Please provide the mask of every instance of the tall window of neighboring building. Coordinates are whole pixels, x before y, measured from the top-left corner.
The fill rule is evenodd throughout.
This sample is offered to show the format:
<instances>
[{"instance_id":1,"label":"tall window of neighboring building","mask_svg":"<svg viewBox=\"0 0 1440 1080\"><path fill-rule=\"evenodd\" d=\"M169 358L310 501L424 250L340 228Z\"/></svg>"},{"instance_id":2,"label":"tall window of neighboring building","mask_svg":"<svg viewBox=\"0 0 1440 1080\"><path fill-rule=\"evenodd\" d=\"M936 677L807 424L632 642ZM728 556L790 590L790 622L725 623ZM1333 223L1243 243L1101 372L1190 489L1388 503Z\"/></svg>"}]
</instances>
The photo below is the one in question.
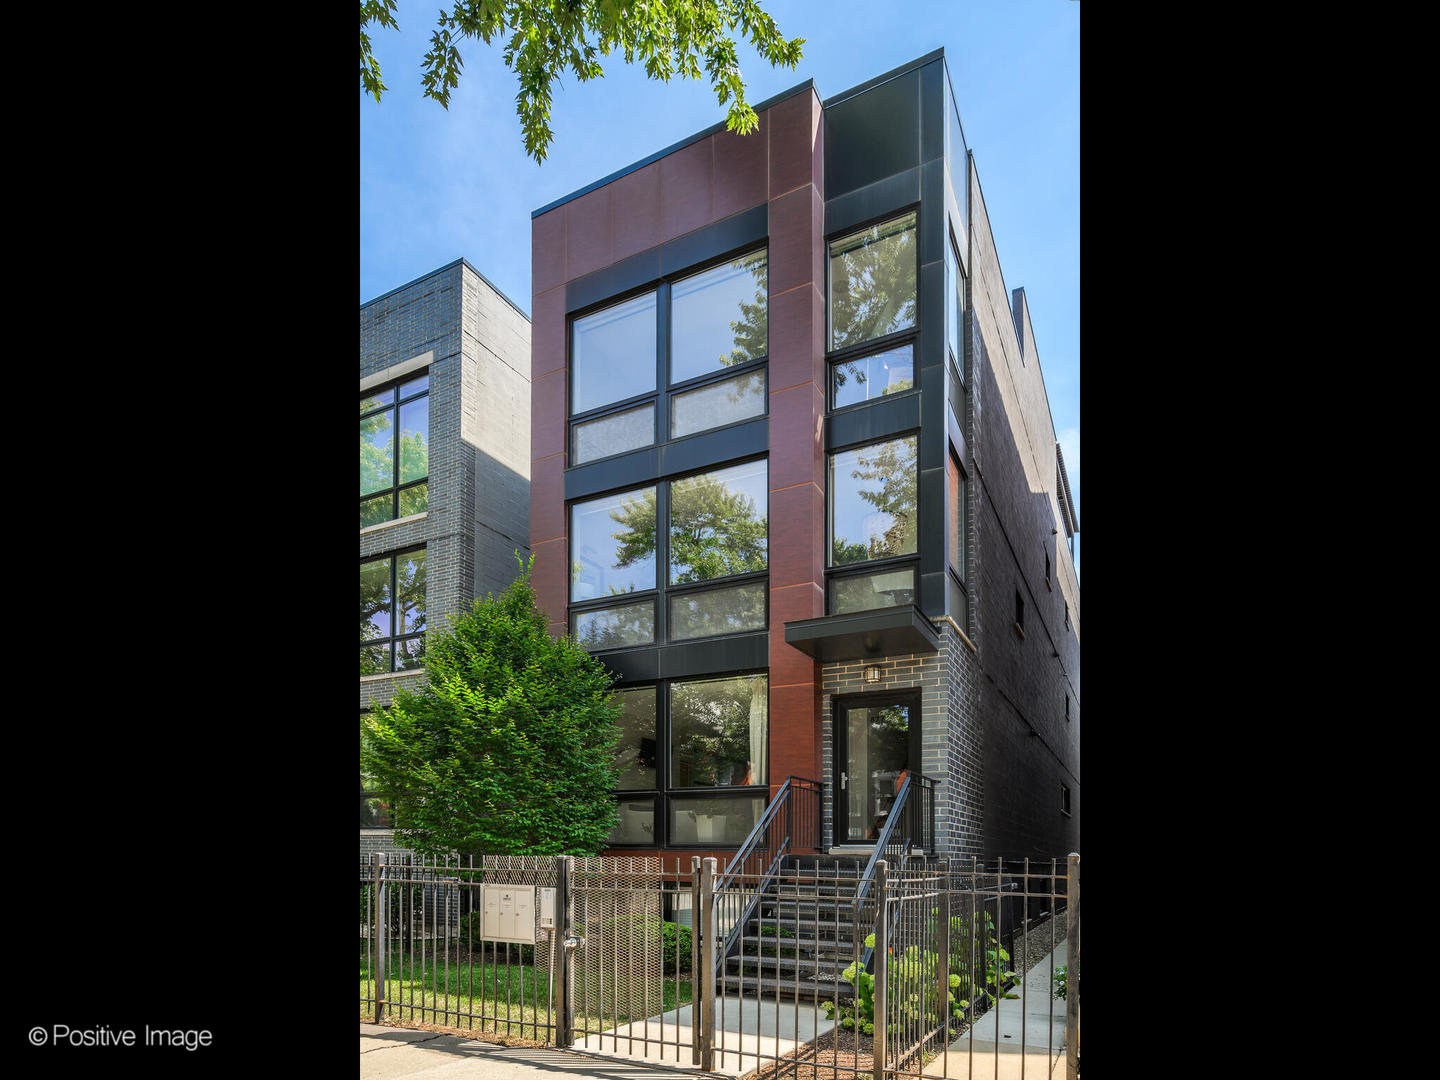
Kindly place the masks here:
<instances>
[{"instance_id":1,"label":"tall window of neighboring building","mask_svg":"<svg viewBox=\"0 0 1440 1080\"><path fill-rule=\"evenodd\" d=\"M576 318L571 325L570 465L577 465L758 416L766 412L766 362L768 358L768 253L763 248L681 277L670 278L642 294Z\"/></svg>"},{"instance_id":2,"label":"tall window of neighboring building","mask_svg":"<svg viewBox=\"0 0 1440 1080\"><path fill-rule=\"evenodd\" d=\"M425 549L420 549L363 561L360 565L360 675L370 675L423 667L426 620L425 599Z\"/></svg>"},{"instance_id":3,"label":"tall window of neighboring building","mask_svg":"<svg viewBox=\"0 0 1440 1080\"><path fill-rule=\"evenodd\" d=\"M755 673L665 682L620 690L622 736L615 761L621 776L617 793L621 819L610 839L611 844L739 846L763 812L768 796L768 675Z\"/></svg>"},{"instance_id":4,"label":"tall window of neighboring building","mask_svg":"<svg viewBox=\"0 0 1440 1080\"><path fill-rule=\"evenodd\" d=\"M428 504L428 378L427 374L394 386L362 395L360 406L360 528L426 511Z\"/></svg>"},{"instance_id":5,"label":"tall window of neighboring building","mask_svg":"<svg viewBox=\"0 0 1440 1080\"><path fill-rule=\"evenodd\" d=\"M827 488L829 532L827 564L831 569L828 584L828 606L831 614L914 602L915 592L915 555L918 549L917 460L918 436L913 435L831 454Z\"/></svg>"},{"instance_id":6,"label":"tall window of neighboring building","mask_svg":"<svg viewBox=\"0 0 1440 1080\"><path fill-rule=\"evenodd\" d=\"M583 647L595 651L652 643L692 639L762 629L767 625L768 517L768 468L763 459L664 482L659 485L576 503L571 506L571 631ZM666 566L663 576L656 570L662 559Z\"/></svg>"}]
</instances>

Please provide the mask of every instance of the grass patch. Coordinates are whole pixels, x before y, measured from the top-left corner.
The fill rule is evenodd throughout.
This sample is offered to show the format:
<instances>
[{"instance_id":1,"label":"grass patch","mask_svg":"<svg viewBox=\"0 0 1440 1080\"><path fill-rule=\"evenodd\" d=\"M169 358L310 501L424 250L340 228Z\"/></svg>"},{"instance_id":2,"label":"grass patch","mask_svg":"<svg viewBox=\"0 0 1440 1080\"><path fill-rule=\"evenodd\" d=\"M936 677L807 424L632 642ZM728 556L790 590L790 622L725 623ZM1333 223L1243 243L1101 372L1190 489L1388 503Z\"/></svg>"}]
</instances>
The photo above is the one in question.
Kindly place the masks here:
<instances>
[{"instance_id":1,"label":"grass patch","mask_svg":"<svg viewBox=\"0 0 1440 1080\"><path fill-rule=\"evenodd\" d=\"M555 1023L549 967L515 962L481 960L463 955L458 961L453 951L447 965L443 945L438 959L431 954L392 957L387 965L386 1015L393 1020L452 1024L472 1030L498 1032L546 1041L546 1025ZM575 973L575 1031L596 1032L614 1027L618 1022L612 1011L612 989L606 981L603 1021L597 999L601 988L590 985L587 999L586 975L578 964ZM658 990L652 983L649 996L649 1016L690 1004L693 992L691 980L666 977ZM362 948L360 956L360 998L374 997L373 971ZM361 1019L373 1019L374 1004L361 1000ZM644 1020L646 1016L620 1014L618 1024Z\"/></svg>"}]
</instances>

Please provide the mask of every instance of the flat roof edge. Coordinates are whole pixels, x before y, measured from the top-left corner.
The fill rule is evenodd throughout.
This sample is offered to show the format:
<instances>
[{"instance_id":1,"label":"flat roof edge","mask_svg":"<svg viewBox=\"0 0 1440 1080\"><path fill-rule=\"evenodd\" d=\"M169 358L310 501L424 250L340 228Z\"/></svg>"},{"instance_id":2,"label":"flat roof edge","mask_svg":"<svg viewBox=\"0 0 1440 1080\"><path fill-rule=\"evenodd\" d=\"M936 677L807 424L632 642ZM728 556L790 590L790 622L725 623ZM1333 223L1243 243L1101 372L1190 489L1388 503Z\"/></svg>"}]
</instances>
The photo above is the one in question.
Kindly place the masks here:
<instances>
[{"instance_id":1,"label":"flat roof edge","mask_svg":"<svg viewBox=\"0 0 1440 1080\"><path fill-rule=\"evenodd\" d=\"M685 147L726 129L726 121L722 121L645 157L606 176L532 211L532 220L537 217L650 164ZM814 89L813 78L752 106L757 114L799 93Z\"/></svg>"},{"instance_id":2,"label":"flat roof edge","mask_svg":"<svg viewBox=\"0 0 1440 1080\"><path fill-rule=\"evenodd\" d=\"M463 256L360 304L360 310L385 300L428 279L442 274L459 266L467 268L478 277L498 296L530 323L530 317L526 311L518 305Z\"/></svg>"},{"instance_id":3,"label":"flat roof edge","mask_svg":"<svg viewBox=\"0 0 1440 1080\"><path fill-rule=\"evenodd\" d=\"M917 70L945 56L943 46L923 56L905 63L900 66L823 100L822 105L827 108L907 73L912 70Z\"/></svg>"}]
</instances>

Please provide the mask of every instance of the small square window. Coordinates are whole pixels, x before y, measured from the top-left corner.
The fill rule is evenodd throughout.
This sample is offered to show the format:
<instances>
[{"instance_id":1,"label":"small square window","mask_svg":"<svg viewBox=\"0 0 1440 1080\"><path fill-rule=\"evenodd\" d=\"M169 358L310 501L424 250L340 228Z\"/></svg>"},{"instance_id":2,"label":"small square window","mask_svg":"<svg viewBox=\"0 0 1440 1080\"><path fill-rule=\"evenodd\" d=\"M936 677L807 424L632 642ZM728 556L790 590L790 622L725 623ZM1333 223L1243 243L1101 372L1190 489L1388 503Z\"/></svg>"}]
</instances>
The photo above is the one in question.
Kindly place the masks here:
<instances>
[{"instance_id":1,"label":"small square window","mask_svg":"<svg viewBox=\"0 0 1440 1080\"><path fill-rule=\"evenodd\" d=\"M1062 783L1061 786L1061 811L1065 816L1070 816L1071 812L1070 805L1070 789Z\"/></svg>"}]
</instances>

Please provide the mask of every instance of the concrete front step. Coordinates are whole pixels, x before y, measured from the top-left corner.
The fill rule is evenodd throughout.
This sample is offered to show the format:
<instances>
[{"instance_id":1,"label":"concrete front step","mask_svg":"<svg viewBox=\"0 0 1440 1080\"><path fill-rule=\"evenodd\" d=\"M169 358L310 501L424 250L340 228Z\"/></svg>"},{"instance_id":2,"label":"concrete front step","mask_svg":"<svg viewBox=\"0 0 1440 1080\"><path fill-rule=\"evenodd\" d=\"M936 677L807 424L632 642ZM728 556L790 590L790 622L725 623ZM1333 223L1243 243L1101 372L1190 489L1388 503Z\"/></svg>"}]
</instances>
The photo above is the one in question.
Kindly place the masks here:
<instances>
[{"instance_id":1,"label":"concrete front step","mask_svg":"<svg viewBox=\"0 0 1440 1080\"><path fill-rule=\"evenodd\" d=\"M750 955L756 955L759 948L773 948L777 946L782 949L797 950L806 954L820 953L826 955L850 955L856 948L856 940L853 936L842 939L809 937L803 938L793 937L755 936L747 933L741 937L745 952ZM864 947L862 939L858 947L863 951Z\"/></svg>"},{"instance_id":2,"label":"concrete front step","mask_svg":"<svg viewBox=\"0 0 1440 1080\"><path fill-rule=\"evenodd\" d=\"M724 970L727 974L738 974L742 972L749 976L759 971L765 973L767 980L775 978L777 974L783 979L791 978L797 970L803 975L830 977L849 966L850 958L757 956L746 954L725 957Z\"/></svg>"}]
</instances>

